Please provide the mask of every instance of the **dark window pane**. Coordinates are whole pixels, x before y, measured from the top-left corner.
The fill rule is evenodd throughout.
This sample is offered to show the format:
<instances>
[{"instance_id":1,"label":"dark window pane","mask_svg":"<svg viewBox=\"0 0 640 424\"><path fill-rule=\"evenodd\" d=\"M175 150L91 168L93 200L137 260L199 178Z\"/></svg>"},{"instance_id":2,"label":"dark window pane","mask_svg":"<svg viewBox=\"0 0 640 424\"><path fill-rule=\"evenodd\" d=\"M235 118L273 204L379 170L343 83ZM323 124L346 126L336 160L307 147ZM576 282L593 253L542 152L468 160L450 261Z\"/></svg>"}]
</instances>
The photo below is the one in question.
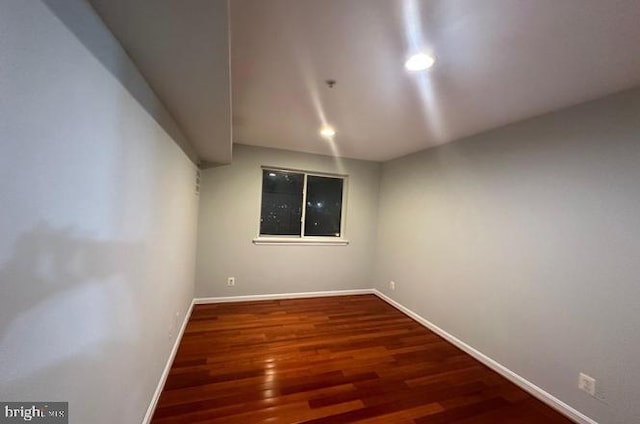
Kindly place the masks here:
<instances>
[{"instance_id":1,"label":"dark window pane","mask_svg":"<svg viewBox=\"0 0 640 424\"><path fill-rule=\"evenodd\" d=\"M301 232L302 199L304 179L304 175L300 174L277 171L263 170L262 198L261 213L260 234L265 235L295 235L300 236Z\"/></svg>"},{"instance_id":2,"label":"dark window pane","mask_svg":"<svg viewBox=\"0 0 640 424\"><path fill-rule=\"evenodd\" d=\"M305 218L305 235L310 236L328 236L339 237L341 229L342 199L343 187L343 178L336 178L313 176L307 176L307 192Z\"/></svg>"}]
</instances>

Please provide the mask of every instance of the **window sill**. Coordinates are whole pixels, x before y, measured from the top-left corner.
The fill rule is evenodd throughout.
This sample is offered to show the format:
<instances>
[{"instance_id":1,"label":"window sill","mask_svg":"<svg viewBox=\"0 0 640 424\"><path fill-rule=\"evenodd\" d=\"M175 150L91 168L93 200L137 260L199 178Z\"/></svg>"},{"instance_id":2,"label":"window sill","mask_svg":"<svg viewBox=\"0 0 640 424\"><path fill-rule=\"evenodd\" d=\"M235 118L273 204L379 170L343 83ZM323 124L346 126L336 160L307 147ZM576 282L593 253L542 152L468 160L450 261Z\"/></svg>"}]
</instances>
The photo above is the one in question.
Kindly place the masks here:
<instances>
[{"instance_id":1,"label":"window sill","mask_svg":"<svg viewBox=\"0 0 640 424\"><path fill-rule=\"evenodd\" d=\"M329 239L319 238L298 238L276 237L258 237L253 239L253 243L257 245L289 245L312 246L344 246L349 244L349 240L338 238Z\"/></svg>"}]
</instances>

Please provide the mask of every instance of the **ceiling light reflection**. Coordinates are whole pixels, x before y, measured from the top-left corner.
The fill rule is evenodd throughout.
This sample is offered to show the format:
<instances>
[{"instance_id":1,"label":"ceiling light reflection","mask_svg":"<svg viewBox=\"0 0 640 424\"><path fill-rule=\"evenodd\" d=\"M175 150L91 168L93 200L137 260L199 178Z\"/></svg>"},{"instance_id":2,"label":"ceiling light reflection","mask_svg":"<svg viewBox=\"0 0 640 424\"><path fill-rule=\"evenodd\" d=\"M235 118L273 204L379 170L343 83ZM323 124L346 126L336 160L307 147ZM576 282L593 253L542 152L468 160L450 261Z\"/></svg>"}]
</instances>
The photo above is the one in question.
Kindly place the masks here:
<instances>
[{"instance_id":1,"label":"ceiling light reflection","mask_svg":"<svg viewBox=\"0 0 640 424\"><path fill-rule=\"evenodd\" d=\"M410 71L416 72L425 70L430 68L434 65L435 61L434 57L424 53L419 53L411 56L405 63L405 68Z\"/></svg>"},{"instance_id":2,"label":"ceiling light reflection","mask_svg":"<svg viewBox=\"0 0 640 424\"><path fill-rule=\"evenodd\" d=\"M322 127L319 134L325 138L331 138L335 136L336 132L334 128L330 126L327 125L327 126Z\"/></svg>"}]
</instances>

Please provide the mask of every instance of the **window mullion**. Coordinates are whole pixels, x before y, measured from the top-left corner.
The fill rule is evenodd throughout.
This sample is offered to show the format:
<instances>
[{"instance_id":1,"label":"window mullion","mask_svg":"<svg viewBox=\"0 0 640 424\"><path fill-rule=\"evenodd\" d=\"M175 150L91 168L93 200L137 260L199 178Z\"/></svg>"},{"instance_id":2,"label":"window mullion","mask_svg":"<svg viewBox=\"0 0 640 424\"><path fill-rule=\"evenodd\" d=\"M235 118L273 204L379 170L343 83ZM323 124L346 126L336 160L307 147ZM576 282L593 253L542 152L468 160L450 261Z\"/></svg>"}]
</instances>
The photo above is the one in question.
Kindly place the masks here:
<instances>
[{"instance_id":1,"label":"window mullion","mask_svg":"<svg viewBox=\"0 0 640 424\"><path fill-rule=\"evenodd\" d=\"M301 218L301 238L305 238L305 229L306 213L306 209L307 187L307 178L308 176L305 172L304 176L303 189L302 209Z\"/></svg>"}]
</instances>

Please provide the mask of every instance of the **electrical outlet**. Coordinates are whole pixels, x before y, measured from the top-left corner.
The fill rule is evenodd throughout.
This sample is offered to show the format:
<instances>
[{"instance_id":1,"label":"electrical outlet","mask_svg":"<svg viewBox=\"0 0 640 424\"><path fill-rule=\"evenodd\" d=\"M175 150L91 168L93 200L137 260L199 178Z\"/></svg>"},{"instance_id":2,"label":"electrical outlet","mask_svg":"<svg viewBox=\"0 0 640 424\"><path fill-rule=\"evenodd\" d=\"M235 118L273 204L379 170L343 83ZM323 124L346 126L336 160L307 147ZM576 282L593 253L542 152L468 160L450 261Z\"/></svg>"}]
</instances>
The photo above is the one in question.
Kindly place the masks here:
<instances>
[{"instance_id":1,"label":"electrical outlet","mask_svg":"<svg viewBox=\"0 0 640 424\"><path fill-rule=\"evenodd\" d=\"M583 373L579 374L578 388L583 391L596 398L596 381L594 378Z\"/></svg>"},{"instance_id":2,"label":"electrical outlet","mask_svg":"<svg viewBox=\"0 0 640 424\"><path fill-rule=\"evenodd\" d=\"M168 329L168 335L169 339L172 339L174 334L176 334L178 330L179 324L179 320L180 314L178 310L175 315L173 322L170 325Z\"/></svg>"},{"instance_id":3,"label":"electrical outlet","mask_svg":"<svg viewBox=\"0 0 640 424\"><path fill-rule=\"evenodd\" d=\"M232 287L230 286L235 286L235 277L228 277L227 282L227 286Z\"/></svg>"},{"instance_id":4,"label":"electrical outlet","mask_svg":"<svg viewBox=\"0 0 640 424\"><path fill-rule=\"evenodd\" d=\"M396 286L396 285L395 281L390 281L389 283L389 287L391 290L395 290Z\"/></svg>"}]
</instances>

